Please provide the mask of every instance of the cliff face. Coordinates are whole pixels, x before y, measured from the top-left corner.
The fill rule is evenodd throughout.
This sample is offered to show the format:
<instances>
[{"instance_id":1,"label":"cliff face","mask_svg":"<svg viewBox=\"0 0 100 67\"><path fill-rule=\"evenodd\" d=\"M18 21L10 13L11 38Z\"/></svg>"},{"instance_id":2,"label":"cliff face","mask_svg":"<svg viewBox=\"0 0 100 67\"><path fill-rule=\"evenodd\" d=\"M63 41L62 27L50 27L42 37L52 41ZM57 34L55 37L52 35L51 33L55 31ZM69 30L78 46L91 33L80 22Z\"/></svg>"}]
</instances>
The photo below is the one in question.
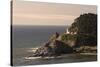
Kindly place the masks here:
<instances>
[{"instance_id":1,"label":"cliff face","mask_svg":"<svg viewBox=\"0 0 100 67\"><path fill-rule=\"evenodd\" d=\"M42 46L36 50L36 53L35 51L34 56L43 56L41 57L46 56L57 56L62 54L71 53L73 52L73 47L72 49L71 45L68 45L72 43L71 41L69 42L68 40L68 43L66 43L59 38L60 37L62 36L60 34L57 38L56 33L55 36L54 34L52 38L51 36L51 40L50 38L49 42L45 43L44 46Z\"/></svg>"},{"instance_id":2,"label":"cliff face","mask_svg":"<svg viewBox=\"0 0 100 67\"><path fill-rule=\"evenodd\" d=\"M73 52L73 48L69 46L63 42L56 40L52 42L47 45L46 43L44 46L43 46L37 49L35 53L34 52L34 56L56 56L67 53L72 53Z\"/></svg>"}]
</instances>

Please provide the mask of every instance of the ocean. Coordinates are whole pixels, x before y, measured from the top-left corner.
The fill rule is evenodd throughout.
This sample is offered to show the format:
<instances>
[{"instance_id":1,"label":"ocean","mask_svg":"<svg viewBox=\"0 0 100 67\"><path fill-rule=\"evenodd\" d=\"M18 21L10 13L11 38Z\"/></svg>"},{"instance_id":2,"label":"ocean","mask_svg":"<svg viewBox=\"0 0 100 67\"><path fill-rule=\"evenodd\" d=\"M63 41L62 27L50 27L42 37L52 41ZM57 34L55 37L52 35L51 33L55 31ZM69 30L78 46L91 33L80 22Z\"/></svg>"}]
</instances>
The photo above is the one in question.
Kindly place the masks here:
<instances>
[{"instance_id":1,"label":"ocean","mask_svg":"<svg viewBox=\"0 0 100 67\"><path fill-rule=\"evenodd\" d=\"M44 59L25 59L25 57L27 57L32 56L33 52L32 53L33 48L35 48L41 46L48 41L51 36L57 32L60 34L64 33L67 27L68 28L67 26L13 26L12 31L12 47L13 51L12 52L13 56L12 58L13 62L12 62L14 66L31 65L47 64L58 63L75 62L79 61L79 62L83 61L87 61L92 60L96 60L96 56L91 57L94 59L90 59L90 57L89 59L90 56L79 56L78 58L76 54L75 57L71 58L73 57L69 58L69 55L67 59L64 58L60 59L62 58L58 59L59 58L53 59L45 59L45 62ZM82 57L84 58L81 58Z\"/></svg>"}]
</instances>

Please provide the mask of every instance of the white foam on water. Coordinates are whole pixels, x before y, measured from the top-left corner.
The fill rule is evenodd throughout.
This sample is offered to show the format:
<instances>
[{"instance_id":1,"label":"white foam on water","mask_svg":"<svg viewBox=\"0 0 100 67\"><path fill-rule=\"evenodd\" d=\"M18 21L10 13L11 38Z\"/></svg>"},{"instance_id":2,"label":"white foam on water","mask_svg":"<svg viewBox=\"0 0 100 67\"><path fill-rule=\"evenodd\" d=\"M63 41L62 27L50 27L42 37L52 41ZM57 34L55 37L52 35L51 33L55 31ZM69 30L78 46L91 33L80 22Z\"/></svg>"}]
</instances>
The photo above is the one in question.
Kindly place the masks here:
<instances>
[{"instance_id":1,"label":"white foam on water","mask_svg":"<svg viewBox=\"0 0 100 67\"><path fill-rule=\"evenodd\" d=\"M39 57L41 56L37 57L26 57L24 58L30 60L35 59L52 59L59 58L63 58L67 56L63 55L62 56L58 56L46 57Z\"/></svg>"},{"instance_id":2,"label":"white foam on water","mask_svg":"<svg viewBox=\"0 0 100 67\"><path fill-rule=\"evenodd\" d=\"M25 57L25 59L29 60L34 59L38 59L42 57Z\"/></svg>"}]
</instances>

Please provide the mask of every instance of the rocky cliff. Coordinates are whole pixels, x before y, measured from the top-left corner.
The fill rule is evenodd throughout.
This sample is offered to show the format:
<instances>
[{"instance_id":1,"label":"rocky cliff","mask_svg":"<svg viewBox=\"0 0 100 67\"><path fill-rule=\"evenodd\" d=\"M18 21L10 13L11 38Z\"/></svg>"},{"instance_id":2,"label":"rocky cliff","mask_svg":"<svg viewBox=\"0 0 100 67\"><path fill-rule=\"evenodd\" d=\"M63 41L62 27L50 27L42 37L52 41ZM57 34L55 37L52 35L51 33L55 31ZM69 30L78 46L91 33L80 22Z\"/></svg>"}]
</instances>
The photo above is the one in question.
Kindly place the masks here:
<instances>
[{"instance_id":1,"label":"rocky cliff","mask_svg":"<svg viewBox=\"0 0 100 67\"><path fill-rule=\"evenodd\" d=\"M58 56L62 54L71 53L73 53L73 48L71 46L60 39L58 38L62 36L57 33L55 34L50 38L49 42L45 43L44 45L40 47L34 52L33 56L43 56L41 57L50 56Z\"/></svg>"}]
</instances>

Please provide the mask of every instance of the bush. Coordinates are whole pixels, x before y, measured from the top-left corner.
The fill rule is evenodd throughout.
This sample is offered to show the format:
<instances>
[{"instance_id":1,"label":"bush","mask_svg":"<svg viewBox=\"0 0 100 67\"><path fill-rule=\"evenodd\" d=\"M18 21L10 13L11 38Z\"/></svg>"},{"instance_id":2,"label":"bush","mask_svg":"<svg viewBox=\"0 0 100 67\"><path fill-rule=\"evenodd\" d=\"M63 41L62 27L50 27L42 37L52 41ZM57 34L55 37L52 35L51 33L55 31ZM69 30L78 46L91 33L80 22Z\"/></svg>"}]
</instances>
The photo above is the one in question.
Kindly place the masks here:
<instances>
[{"instance_id":1,"label":"bush","mask_svg":"<svg viewBox=\"0 0 100 67\"><path fill-rule=\"evenodd\" d=\"M64 33L61 37L62 42L63 41L72 40L76 40L77 39L77 35L65 34Z\"/></svg>"},{"instance_id":2,"label":"bush","mask_svg":"<svg viewBox=\"0 0 100 67\"><path fill-rule=\"evenodd\" d=\"M61 39L62 41L67 42L69 40L77 42L75 44L75 46L84 46L82 45L89 46L96 46L97 44L97 39L96 35L84 34L73 34L75 35L69 34L63 34L62 36L61 34Z\"/></svg>"},{"instance_id":3,"label":"bush","mask_svg":"<svg viewBox=\"0 0 100 67\"><path fill-rule=\"evenodd\" d=\"M77 44L81 45L85 45L86 47L86 45L91 46L97 45L97 40L95 35L90 35L84 34L80 34L78 35L77 36L77 41L76 39Z\"/></svg>"}]
</instances>

